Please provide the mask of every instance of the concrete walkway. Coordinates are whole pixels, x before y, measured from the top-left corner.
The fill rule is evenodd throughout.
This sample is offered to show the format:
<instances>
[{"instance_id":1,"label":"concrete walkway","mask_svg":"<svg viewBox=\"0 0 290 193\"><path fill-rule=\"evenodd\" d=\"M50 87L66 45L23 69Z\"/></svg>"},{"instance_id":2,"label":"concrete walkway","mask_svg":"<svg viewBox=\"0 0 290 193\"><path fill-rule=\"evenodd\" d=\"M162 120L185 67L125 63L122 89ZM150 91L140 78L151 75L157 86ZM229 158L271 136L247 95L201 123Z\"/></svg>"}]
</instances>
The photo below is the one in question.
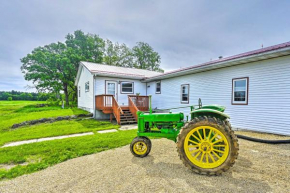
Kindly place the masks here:
<instances>
[{"instance_id":1,"label":"concrete walkway","mask_svg":"<svg viewBox=\"0 0 290 193\"><path fill-rule=\"evenodd\" d=\"M138 127L138 125L136 124L133 124L129 125L122 125L119 130L128 130L137 129Z\"/></svg>"},{"instance_id":2,"label":"concrete walkway","mask_svg":"<svg viewBox=\"0 0 290 193\"><path fill-rule=\"evenodd\" d=\"M35 143L38 142L54 140L59 139L69 138L73 137L77 137L89 135L93 135L95 133L91 132L86 132L88 133L73 134L69 135L65 135L61 136L51 137L36 139L21 141L14 142L8 143L3 146L2 147L2 148L7 147L17 146L25 144Z\"/></svg>"},{"instance_id":3,"label":"concrete walkway","mask_svg":"<svg viewBox=\"0 0 290 193\"><path fill-rule=\"evenodd\" d=\"M104 130L98 131L96 132L101 134L104 133L108 133L117 132L119 130L113 129L109 130Z\"/></svg>"},{"instance_id":4,"label":"concrete walkway","mask_svg":"<svg viewBox=\"0 0 290 193\"><path fill-rule=\"evenodd\" d=\"M35 143L38 142L54 140L58 139L62 139L74 137L77 137L89 135L94 135L94 133L92 132L88 132L84 133L74 134L69 135L57 136L53 137L49 137L37 139L27 140L14 142L8 143L1 147L1 148L8 147L17 146L25 144ZM125 125L121 126L119 130L128 130L137 129L137 124L133 124L135 125ZM96 132L102 134L105 133L118 132L118 130L116 129L112 129L110 130L104 130L98 131Z\"/></svg>"}]
</instances>

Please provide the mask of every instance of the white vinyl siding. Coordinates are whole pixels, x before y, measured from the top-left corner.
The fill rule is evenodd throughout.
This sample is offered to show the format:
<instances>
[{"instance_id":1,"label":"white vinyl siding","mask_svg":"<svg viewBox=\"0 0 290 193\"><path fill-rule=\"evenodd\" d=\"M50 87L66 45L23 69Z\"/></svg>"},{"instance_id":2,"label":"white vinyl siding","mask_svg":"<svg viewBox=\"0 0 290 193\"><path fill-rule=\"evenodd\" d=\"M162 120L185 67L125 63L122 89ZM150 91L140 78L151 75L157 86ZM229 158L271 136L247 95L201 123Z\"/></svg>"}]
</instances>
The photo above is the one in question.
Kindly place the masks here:
<instances>
[{"instance_id":1,"label":"white vinyl siding","mask_svg":"<svg viewBox=\"0 0 290 193\"><path fill-rule=\"evenodd\" d=\"M154 82L147 83L147 94L152 96L152 104L153 108L160 108L164 109L183 106L187 106L189 104L180 104L180 92L175 92L180 90L180 85L190 83L190 88L189 93L190 101L189 105L196 105L200 97L203 104L218 104L226 107L225 112L231 117L230 121L233 127L279 134L290 135L290 128L285 126L282 120L286 121L290 119L290 59L290 55L278 58L249 63L188 75L162 80L162 93L157 95L155 93ZM248 105L232 105L232 80L239 77L249 77L248 96ZM176 112L182 112L189 116L190 108L173 110Z\"/></svg>"},{"instance_id":2,"label":"white vinyl siding","mask_svg":"<svg viewBox=\"0 0 290 193\"><path fill-rule=\"evenodd\" d=\"M93 76L86 68L82 67L82 68L78 84L77 89L78 87L78 107L82 109L86 110L93 113L94 108L94 104L93 89L89 89L87 83L92 82L93 82Z\"/></svg>"}]
</instances>

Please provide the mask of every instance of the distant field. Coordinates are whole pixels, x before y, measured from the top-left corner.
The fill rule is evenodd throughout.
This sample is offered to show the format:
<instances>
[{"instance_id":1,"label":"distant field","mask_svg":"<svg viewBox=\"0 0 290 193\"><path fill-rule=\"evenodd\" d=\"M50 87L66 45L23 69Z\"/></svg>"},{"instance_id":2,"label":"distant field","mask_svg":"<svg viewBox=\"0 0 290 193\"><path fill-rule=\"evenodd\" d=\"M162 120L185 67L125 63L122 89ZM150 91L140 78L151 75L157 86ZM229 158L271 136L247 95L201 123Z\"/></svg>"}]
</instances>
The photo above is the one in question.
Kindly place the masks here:
<instances>
[{"instance_id":1,"label":"distant field","mask_svg":"<svg viewBox=\"0 0 290 193\"><path fill-rule=\"evenodd\" d=\"M64 139L42 142L11 147L0 148L0 179L11 178L21 175L37 171L72 158L97 152L129 144L136 135L136 130L130 131L120 131L116 133L100 134ZM118 129L119 125L114 125L108 122L101 121L97 121L93 119L73 120L60 121L52 123L45 123L29 126L20 127L14 130L10 129L13 124L36 119L72 115L83 114L87 112L77 108L71 108L63 109L57 106L37 107L36 104L45 103L37 101L0 101L0 146L10 142L20 141L29 139L33 139L79 133L88 132L95 132L99 130Z\"/></svg>"}]
</instances>

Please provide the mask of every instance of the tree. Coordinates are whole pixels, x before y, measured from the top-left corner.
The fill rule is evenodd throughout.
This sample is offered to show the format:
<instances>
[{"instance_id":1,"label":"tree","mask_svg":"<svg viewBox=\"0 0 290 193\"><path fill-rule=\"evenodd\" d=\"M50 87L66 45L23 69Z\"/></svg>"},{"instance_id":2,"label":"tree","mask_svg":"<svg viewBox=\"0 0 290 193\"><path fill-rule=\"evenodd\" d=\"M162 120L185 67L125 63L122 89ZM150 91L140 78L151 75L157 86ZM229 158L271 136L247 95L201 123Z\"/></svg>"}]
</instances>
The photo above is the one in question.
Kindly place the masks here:
<instances>
[{"instance_id":1,"label":"tree","mask_svg":"<svg viewBox=\"0 0 290 193\"><path fill-rule=\"evenodd\" d=\"M133 67L133 59L134 61L133 55L131 49L126 46L125 44L121 44L121 46L117 41L115 44L110 41L111 40L106 40L105 45L105 51L104 56L103 63L110 65L125 67Z\"/></svg>"},{"instance_id":2,"label":"tree","mask_svg":"<svg viewBox=\"0 0 290 193\"><path fill-rule=\"evenodd\" d=\"M122 64L122 66L127 67L133 68L134 66L134 56L132 50L124 44L123 43L120 47L120 53L121 51L120 58L120 64Z\"/></svg>"},{"instance_id":3,"label":"tree","mask_svg":"<svg viewBox=\"0 0 290 193\"><path fill-rule=\"evenodd\" d=\"M74 34L68 34L66 37L66 42L64 43L59 42L50 44L43 47L35 48L32 53L21 59L22 65L21 69L26 80L32 81L38 91L47 91L59 93L61 91L63 91L65 95L66 105L69 105L69 95L76 95L77 90L74 83L80 60L99 63L102 62L103 57L104 41L96 35L86 34L86 35L81 31L75 31Z\"/></svg>"},{"instance_id":4,"label":"tree","mask_svg":"<svg viewBox=\"0 0 290 193\"><path fill-rule=\"evenodd\" d=\"M78 67L79 62L83 60L90 62L99 63L103 62L103 56L105 45L105 44L104 40L97 35L89 34L83 34L85 33L80 30L78 30L73 33L75 34L67 34L65 43L69 49L70 56L71 60L71 62L75 64L76 67Z\"/></svg>"},{"instance_id":5,"label":"tree","mask_svg":"<svg viewBox=\"0 0 290 193\"><path fill-rule=\"evenodd\" d=\"M6 91L0 91L0 100L7 100L8 97L12 97L13 100L29 100L36 101L36 100L40 101L44 101L53 96L53 94L49 93L30 93L18 91L11 90L13 91L4 92Z\"/></svg>"},{"instance_id":6,"label":"tree","mask_svg":"<svg viewBox=\"0 0 290 193\"><path fill-rule=\"evenodd\" d=\"M135 61L134 66L136 68L145 69L153 71L157 71L162 72L164 71L160 68L161 58L159 54L153 50L153 49L149 44L142 42L138 42L136 46L134 46L132 50Z\"/></svg>"},{"instance_id":7,"label":"tree","mask_svg":"<svg viewBox=\"0 0 290 193\"><path fill-rule=\"evenodd\" d=\"M59 43L54 43L47 45L43 47L39 47L33 50L32 53L21 59L22 64L21 69L24 74L25 79L29 81L33 81L35 86L38 91L58 91L63 90L67 95L67 87L72 78L70 74L74 69L69 60L66 56L66 45L62 43L58 42ZM66 104L69 104L68 100Z\"/></svg>"},{"instance_id":8,"label":"tree","mask_svg":"<svg viewBox=\"0 0 290 193\"><path fill-rule=\"evenodd\" d=\"M9 93L5 92L3 92L1 96L1 100L7 100L7 98L13 96Z\"/></svg>"}]
</instances>

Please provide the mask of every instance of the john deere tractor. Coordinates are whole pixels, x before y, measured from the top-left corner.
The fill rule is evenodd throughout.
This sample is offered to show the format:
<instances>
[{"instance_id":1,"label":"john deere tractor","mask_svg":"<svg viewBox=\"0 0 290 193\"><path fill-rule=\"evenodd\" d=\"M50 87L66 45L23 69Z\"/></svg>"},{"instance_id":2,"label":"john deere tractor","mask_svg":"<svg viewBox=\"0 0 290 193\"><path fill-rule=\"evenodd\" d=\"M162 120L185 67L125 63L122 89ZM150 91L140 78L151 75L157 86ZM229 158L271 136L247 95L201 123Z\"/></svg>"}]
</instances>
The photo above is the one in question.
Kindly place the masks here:
<instances>
[{"instance_id":1,"label":"john deere tractor","mask_svg":"<svg viewBox=\"0 0 290 193\"><path fill-rule=\"evenodd\" d=\"M186 167L199 174L212 175L219 175L233 166L238 155L239 146L237 138L231 128L231 126L228 120L229 116L224 113L225 107L217 105L209 105L203 106L199 98L199 105L189 106L191 110L190 115L190 121L187 116L186 121L183 113L171 113L173 112L164 113L152 112L151 101L151 97L149 97L150 103L149 112L137 112L138 118L138 128L137 137L131 142L130 149L134 156L142 158L147 156L150 152L152 144L148 137L161 138L166 138L174 141L177 145L177 150L180 158Z\"/></svg>"}]
</instances>

